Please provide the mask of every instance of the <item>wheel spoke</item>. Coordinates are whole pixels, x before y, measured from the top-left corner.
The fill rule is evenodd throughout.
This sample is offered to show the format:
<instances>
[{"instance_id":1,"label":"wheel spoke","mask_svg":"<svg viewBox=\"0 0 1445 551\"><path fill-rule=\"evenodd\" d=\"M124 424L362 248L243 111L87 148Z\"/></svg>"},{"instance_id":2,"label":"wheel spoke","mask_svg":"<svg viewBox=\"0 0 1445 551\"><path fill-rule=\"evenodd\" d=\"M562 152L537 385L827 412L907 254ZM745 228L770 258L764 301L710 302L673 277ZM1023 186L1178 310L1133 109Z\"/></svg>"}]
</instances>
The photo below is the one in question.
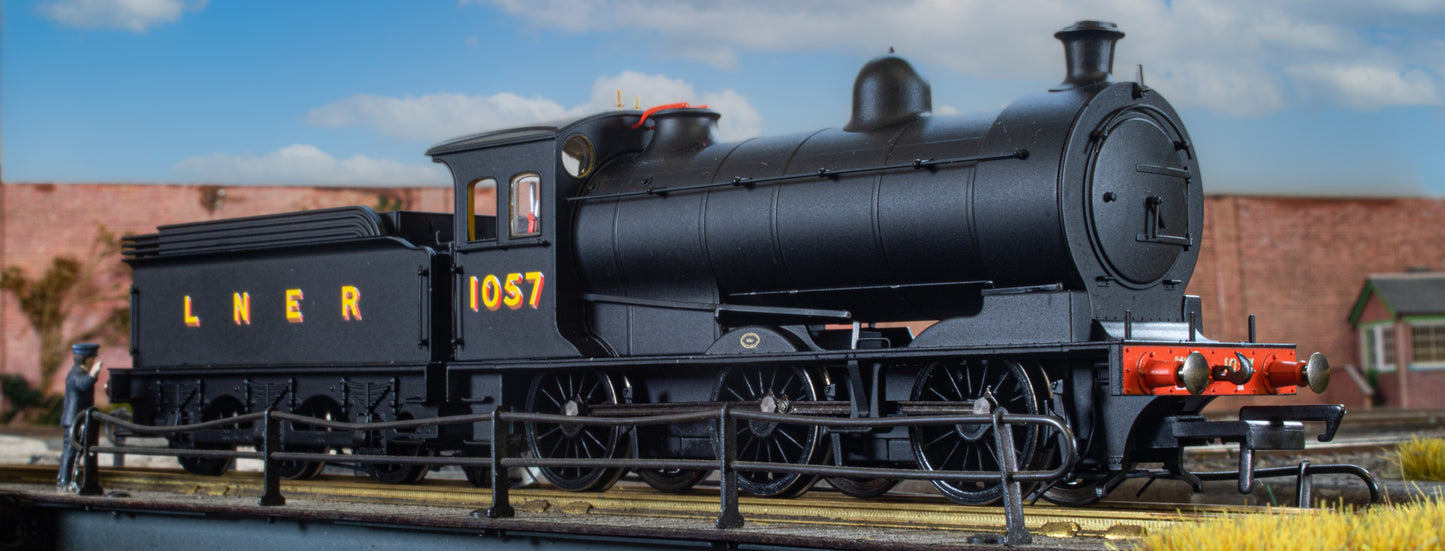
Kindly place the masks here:
<instances>
[{"instance_id":1,"label":"wheel spoke","mask_svg":"<svg viewBox=\"0 0 1445 551\"><path fill-rule=\"evenodd\" d=\"M558 396L562 397L558 402L559 408L562 401L566 400L568 396L568 392L560 377L551 376L553 382L558 392Z\"/></svg>"},{"instance_id":2,"label":"wheel spoke","mask_svg":"<svg viewBox=\"0 0 1445 551\"><path fill-rule=\"evenodd\" d=\"M982 441L980 460L980 471L985 469L984 462L985 458L992 467L998 468L998 451L995 445L989 440Z\"/></svg>"},{"instance_id":3,"label":"wheel spoke","mask_svg":"<svg viewBox=\"0 0 1445 551\"><path fill-rule=\"evenodd\" d=\"M568 441L566 438L559 438L552 447L547 457L555 458L560 457L559 452L563 451Z\"/></svg>"},{"instance_id":4,"label":"wheel spoke","mask_svg":"<svg viewBox=\"0 0 1445 551\"><path fill-rule=\"evenodd\" d=\"M585 430L581 432L589 440L596 445L597 448L603 452L605 452L608 446L591 431Z\"/></svg>"},{"instance_id":5,"label":"wheel spoke","mask_svg":"<svg viewBox=\"0 0 1445 551\"><path fill-rule=\"evenodd\" d=\"M597 404L606 402L607 398L605 395L601 401L594 401L593 397L595 392L602 386L602 378L597 378L589 389L584 393L581 396L586 403L591 404Z\"/></svg>"},{"instance_id":6,"label":"wheel spoke","mask_svg":"<svg viewBox=\"0 0 1445 551\"><path fill-rule=\"evenodd\" d=\"M992 362L985 360L981 362L982 364L982 371L979 378L979 388L971 388L970 390L975 393L971 396L980 396L982 390L987 387L988 376Z\"/></svg>"},{"instance_id":7,"label":"wheel spoke","mask_svg":"<svg viewBox=\"0 0 1445 551\"><path fill-rule=\"evenodd\" d=\"M557 407L557 411L561 409L562 401L561 399L554 396L545 388L539 388L540 394Z\"/></svg>"},{"instance_id":8,"label":"wheel spoke","mask_svg":"<svg viewBox=\"0 0 1445 551\"><path fill-rule=\"evenodd\" d=\"M751 449L754 453L757 445L756 439L750 438L744 439L740 437L739 453L739 457L747 456L755 458L758 457L756 453L749 454Z\"/></svg>"},{"instance_id":9,"label":"wheel spoke","mask_svg":"<svg viewBox=\"0 0 1445 551\"><path fill-rule=\"evenodd\" d=\"M805 448L804 444L796 438L790 434L780 426L776 432L778 434L785 438L798 448L801 449Z\"/></svg>"},{"instance_id":10,"label":"wheel spoke","mask_svg":"<svg viewBox=\"0 0 1445 551\"><path fill-rule=\"evenodd\" d=\"M536 437L539 441L547 438L553 434L561 432L562 428L560 425L558 425L540 434Z\"/></svg>"},{"instance_id":11,"label":"wheel spoke","mask_svg":"<svg viewBox=\"0 0 1445 551\"><path fill-rule=\"evenodd\" d=\"M944 397L945 401L953 399L962 399L968 397L959 387L958 382L952 371L945 367L942 371L945 377L949 382L955 393L955 397L953 398ZM965 366L964 373L967 374L967 370Z\"/></svg>"},{"instance_id":12,"label":"wheel spoke","mask_svg":"<svg viewBox=\"0 0 1445 551\"><path fill-rule=\"evenodd\" d=\"M928 449L950 437L951 436L956 436L956 433L952 430L944 430L938 437L929 441L923 445L923 449Z\"/></svg>"},{"instance_id":13,"label":"wheel spoke","mask_svg":"<svg viewBox=\"0 0 1445 551\"><path fill-rule=\"evenodd\" d=\"M964 378L967 382L968 393L963 398L974 398L971 392L974 390L974 370L970 369L973 365L969 362L964 362Z\"/></svg>"},{"instance_id":14,"label":"wheel spoke","mask_svg":"<svg viewBox=\"0 0 1445 551\"><path fill-rule=\"evenodd\" d=\"M949 470L948 467L950 461L961 448L966 448L961 440L959 439L939 463L938 470Z\"/></svg>"},{"instance_id":15,"label":"wheel spoke","mask_svg":"<svg viewBox=\"0 0 1445 551\"><path fill-rule=\"evenodd\" d=\"M780 457L782 457L785 463L796 463L800 464L805 460L800 456L797 461L790 460L788 452L783 447L781 441L774 439L773 443L778 450Z\"/></svg>"}]
</instances>

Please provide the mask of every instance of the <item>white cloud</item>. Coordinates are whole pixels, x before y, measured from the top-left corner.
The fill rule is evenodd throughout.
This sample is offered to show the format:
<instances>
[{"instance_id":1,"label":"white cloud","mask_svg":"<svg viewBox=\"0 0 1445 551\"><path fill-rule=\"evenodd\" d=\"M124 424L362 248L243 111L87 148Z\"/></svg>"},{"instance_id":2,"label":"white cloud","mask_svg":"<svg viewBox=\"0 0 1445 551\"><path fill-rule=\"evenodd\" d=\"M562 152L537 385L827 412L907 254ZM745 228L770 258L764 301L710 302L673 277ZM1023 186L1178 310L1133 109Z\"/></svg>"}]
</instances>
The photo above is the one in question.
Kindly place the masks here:
<instances>
[{"instance_id":1,"label":"white cloud","mask_svg":"<svg viewBox=\"0 0 1445 551\"><path fill-rule=\"evenodd\" d=\"M67 27L117 29L140 33L148 31L151 27L177 22L184 11L199 11L206 6L208 0L55 0L39 4L36 9L42 16Z\"/></svg>"},{"instance_id":2,"label":"white cloud","mask_svg":"<svg viewBox=\"0 0 1445 551\"><path fill-rule=\"evenodd\" d=\"M650 0L465 0L492 4L538 28L574 33L596 32L600 29L655 39L655 48L662 54L703 61L725 70L737 67L742 53L849 51L866 58L892 48L912 59L987 78L1062 80L1062 50L1051 33L1079 19L1115 20L1129 36L1119 45L1116 70L1131 79L1135 64L1144 64L1149 81L1179 106L1200 106L1236 116L1262 116L1302 99L1319 99L1354 109L1371 109L1386 105L1440 105L1445 65L1436 30L1445 16L1445 2L1426 0L1389 0L1378 2L1321 2L1305 0L1173 0L1022 0L1004 3L981 0L806 0L795 2L760 0L661 2ZM1311 86L1325 86L1329 94L1300 95Z\"/></svg>"},{"instance_id":3,"label":"white cloud","mask_svg":"<svg viewBox=\"0 0 1445 551\"><path fill-rule=\"evenodd\" d=\"M528 98L504 93L486 97L457 94L431 94L413 97L395 98L364 94L348 97L310 111L304 120L310 125L326 128L361 126L388 136L409 140L434 141L483 129L513 126L566 117L570 111L555 102L539 98Z\"/></svg>"},{"instance_id":4,"label":"white cloud","mask_svg":"<svg viewBox=\"0 0 1445 551\"><path fill-rule=\"evenodd\" d=\"M569 108L546 98L527 98L505 93L488 96L472 96L460 94L432 94L399 98L363 94L349 97L311 110L304 119L308 124L325 128L364 127L386 136L407 140L435 141L476 132L580 116L616 108L616 94L620 89L627 98L640 97L645 106L679 102L706 105L724 115L719 122L719 136L726 141L758 136L762 131L762 117L744 96L730 89L719 91L699 91L689 83L659 75L650 75L628 71L612 77L602 77L595 81L587 103Z\"/></svg>"},{"instance_id":5,"label":"white cloud","mask_svg":"<svg viewBox=\"0 0 1445 551\"><path fill-rule=\"evenodd\" d=\"M444 169L435 165L407 165L387 159L376 159L360 155L339 159L311 145L297 143L263 155L218 153L185 159L175 164L174 171L201 183L238 184L385 186L446 185L451 181Z\"/></svg>"},{"instance_id":6,"label":"white cloud","mask_svg":"<svg viewBox=\"0 0 1445 551\"><path fill-rule=\"evenodd\" d=\"M1422 70L1415 69L1402 72L1386 67L1363 65L1346 66L1321 64L1286 68L1286 72L1306 86L1306 90L1312 90L1348 107L1361 110L1375 110L1385 106L1430 104L1437 101L1438 96L1434 80Z\"/></svg>"}]
</instances>

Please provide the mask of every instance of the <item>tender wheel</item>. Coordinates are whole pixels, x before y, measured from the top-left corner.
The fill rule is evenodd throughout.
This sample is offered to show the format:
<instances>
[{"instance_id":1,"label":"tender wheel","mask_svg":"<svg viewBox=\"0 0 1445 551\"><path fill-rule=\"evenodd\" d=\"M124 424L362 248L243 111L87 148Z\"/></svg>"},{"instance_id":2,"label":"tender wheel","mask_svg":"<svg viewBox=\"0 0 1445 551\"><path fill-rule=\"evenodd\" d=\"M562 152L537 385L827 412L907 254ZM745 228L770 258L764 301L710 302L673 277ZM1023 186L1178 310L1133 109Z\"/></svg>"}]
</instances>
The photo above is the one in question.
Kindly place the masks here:
<instances>
[{"instance_id":1,"label":"tender wheel","mask_svg":"<svg viewBox=\"0 0 1445 551\"><path fill-rule=\"evenodd\" d=\"M384 484L415 484L424 479L429 470L429 466L397 463L365 463L363 469L369 477ZM358 453L370 455L382 455L402 457L415 457L431 455L430 451L423 442L406 441L396 438L385 440L379 435L373 434L374 442L380 442L379 446L359 448ZM410 414L401 414L396 420L405 420L413 418Z\"/></svg>"},{"instance_id":2,"label":"tender wheel","mask_svg":"<svg viewBox=\"0 0 1445 551\"><path fill-rule=\"evenodd\" d=\"M341 406L328 398L317 397L307 400L291 413L327 420L343 420ZM281 478L296 480L312 479L320 474L326 463L322 461L279 461L278 466L278 473ZM283 442L281 449L288 452L307 453L326 453L329 449L325 444L289 443ZM302 435L302 438L329 432L326 428L303 423L291 423L288 432Z\"/></svg>"},{"instance_id":3,"label":"tender wheel","mask_svg":"<svg viewBox=\"0 0 1445 551\"><path fill-rule=\"evenodd\" d=\"M1043 499L1059 506L1080 507L1090 505L1099 501L1108 495L1117 484L1106 485L1109 481L1107 476L1094 478L1077 478L1063 481L1044 492Z\"/></svg>"},{"instance_id":4,"label":"tender wheel","mask_svg":"<svg viewBox=\"0 0 1445 551\"><path fill-rule=\"evenodd\" d=\"M385 463L373 463L365 465L364 469L370 478L384 484L416 484L425 478L429 468L423 465L416 465ZM387 447L387 455L393 455L415 457L423 455L430 455L422 445L410 443L396 443Z\"/></svg>"},{"instance_id":5,"label":"tender wheel","mask_svg":"<svg viewBox=\"0 0 1445 551\"><path fill-rule=\"evenodd\" d=\"M819 400L818 386L807 370L797 367L778 367L774 368L738 368L725 370L720 376L714 394L716 401L745 402L755 404L762 411L772 413L788 413L795 402ZM804 464L819 463L826 458L828 447L823 446L822 427L749 421L737 424L737 459L741 461ZM759 497L795 497L807 491L819 478L815 475L763 472L738 472L739 488Z\"/></svg>"},{"instance_id":6,"label":"tender wheel","mask_svg":"<svg viewBox=\"0 0 1445 551\"><path fill-rule=\"evenodd\" d=\"M203 476L219 476L229 470L234 463L234 458L187 457L182 455L177 459L183 469L192 474ZM228 397L221 397L212 401L202 412L200 421L209 421L240 415L242 408L240 402ZM180 434L169 441L169 447L176 449L207 450L235 450L235 444L207 442L195 442L193 434ZM237 430L250 431L251 423L244 423L237 426L227 426L209 430ZM180 424L189 424L197 421L184 418Z\"/></svg>"},{"instance_id":7,"label":"tender wheel","mask_svg":"<svg viewBox=\"0 0 1445 551\"><path fill-rule=\"evenodd\" d=\"M1028 373L1019 362L1000 359L974 359L957 362L935 363L922 370L917 377L912 393L913 401L971 402L981 398L987 389L1001 407L1012 413L1037 414L1041 410L1034 385ZM965 425L914 427L910 429L910 438L917 463L923 470L996 472L999 468L994 435L989 424L969 424ZM987 505L1002 497L1003 488L1000 482L961 482L933 481L934 486L953 501L971 505ZM1013 452L1020 470L1032 466L1038 448L1040 431L1037 427L1020 425L1012 428L1015 448Z\"/></svg>"},{"instance_id":8,"label":"tender wheel","mask_svg":"<svg viewBox=\"0 0 1445 551\"><path fill-rule=\"evenodd\" d=\"M491 469L484 467L461 467L466 479L472 486L480 488L490 487L491 483Z\"/></svg>"},{"instance_id":9,"label":"tender wheel","mask_svg":"<svg viewBox=\"0 0 1445 551\"><path fill-rule=\"evenodd\" d=\"M691 489L707 477L711 471L706 469L655 469L635 471L650 486L659 491L667 493L682 493Z\"/></svg>"},{"instance_id":10,"label":"tender wheel","mask_svg":"<svg viewBox=\"0 0 1445 551\"><path fill-rule=\"evenodd\" d=\"M877 497L886 493L899 483L900 479L878 478L863 478L829 477L825 480L836 489L848 496L865 499Z\"/></svg>"},{"instance_id":11,"label":"tender wheel","mask_svg":"<svg viewBox=\"0 0 1445 551\"><path fill-rule=\"evenodd\" d=\"M526 399L527 412L585 417L590 406L619 403L619 396L609 377L597 370L540 373L533 381ZM568 423L529 423L525 427L529 446L534 457L557 459L607 459L619 457L624 451L621 427L590 426ZM602 491L614 484L624 471L619 468L574 467L542 467L541 472L548 481L561 489L573 491Z\"/></svg>"}]
</instances>

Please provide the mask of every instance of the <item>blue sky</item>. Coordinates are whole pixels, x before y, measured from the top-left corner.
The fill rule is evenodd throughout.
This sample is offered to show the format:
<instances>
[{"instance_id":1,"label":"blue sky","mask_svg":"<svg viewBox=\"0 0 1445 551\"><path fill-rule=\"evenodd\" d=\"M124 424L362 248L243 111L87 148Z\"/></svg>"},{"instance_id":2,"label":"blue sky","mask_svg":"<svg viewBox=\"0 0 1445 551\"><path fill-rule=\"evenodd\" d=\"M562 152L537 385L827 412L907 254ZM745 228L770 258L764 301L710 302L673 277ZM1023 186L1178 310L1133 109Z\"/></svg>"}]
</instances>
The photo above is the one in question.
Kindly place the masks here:
<instances>
[{"instance_id":1,"label":"blue sky","mask_svg":"<svg viewBox=\"0 0 1445 551\"><path fill-rule=\"evenodd\" d=\"M449 177L422 154L427 146L452 136L611 109L617 88L646 106L674 101L705 103L722 112L723 137L733 139L840 126L847 120L852 79L863 62L894 47L932 81L936 112L994 112L1021 95L1045 90L1063 76L1062 49L1051 33L1079 19L1114 20L1128 36L1119 44L1115 75L1129 80L1142 63L1147 81L1178 107L1199 149L1206 188L1213 193L1372 196L1445 196L1445 164L1436 160L1445 138L1445 1L1027 0L1014 2L825 0L806 1L482 0L395 1L11 0L5 3L0 52L0 124L4 181L363 185L447 184Z\"/></svg>"}]
</instances>

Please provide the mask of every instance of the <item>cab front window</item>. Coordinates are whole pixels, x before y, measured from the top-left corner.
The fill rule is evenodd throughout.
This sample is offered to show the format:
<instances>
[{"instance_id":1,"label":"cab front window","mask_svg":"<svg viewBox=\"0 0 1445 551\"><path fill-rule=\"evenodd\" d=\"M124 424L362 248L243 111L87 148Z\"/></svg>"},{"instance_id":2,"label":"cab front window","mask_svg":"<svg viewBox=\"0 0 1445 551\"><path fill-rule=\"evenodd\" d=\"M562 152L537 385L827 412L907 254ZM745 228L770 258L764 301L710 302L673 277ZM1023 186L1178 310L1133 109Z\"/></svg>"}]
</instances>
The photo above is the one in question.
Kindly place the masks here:
<instances>
[{"instance_id":1,"label":"cab front window","mask_svg":"<svg viewBox=\"0 0 1445 551\"><path fill-rule=\"evenodd\" d=\"M510 189L510 237L528 237L541 235L541 198L540 179L537 173L525 173L516 176L512 179Z\"/></svg>"}]
</instances>

